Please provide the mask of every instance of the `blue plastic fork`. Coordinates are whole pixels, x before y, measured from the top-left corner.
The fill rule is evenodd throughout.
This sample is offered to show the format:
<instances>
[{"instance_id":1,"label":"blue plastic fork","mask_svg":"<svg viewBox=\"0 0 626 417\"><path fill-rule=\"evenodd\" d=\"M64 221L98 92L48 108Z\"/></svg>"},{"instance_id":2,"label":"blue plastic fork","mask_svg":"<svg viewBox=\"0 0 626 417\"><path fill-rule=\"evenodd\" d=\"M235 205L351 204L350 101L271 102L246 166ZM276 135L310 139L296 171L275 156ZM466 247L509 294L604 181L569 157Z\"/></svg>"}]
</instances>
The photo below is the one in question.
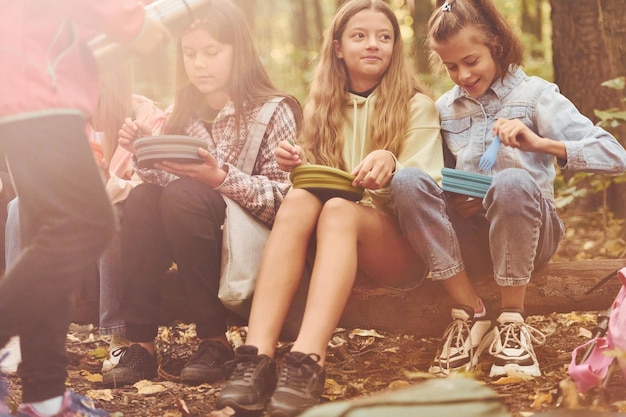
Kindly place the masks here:
<instances>
[{"instance_id":1,"label":"blue plastic fork","mask_svg":"<svg viewBox=\"0 0 626 417\"><path fill-rule=\"evenodd\" d=\"M501 143L498 136L496 135L493 140L491 144L482 156L479 162L479 168L484 172L486 172L492 168L495 163L497 158L497 154L500 147Z\"/></svg>"}]
</instances>

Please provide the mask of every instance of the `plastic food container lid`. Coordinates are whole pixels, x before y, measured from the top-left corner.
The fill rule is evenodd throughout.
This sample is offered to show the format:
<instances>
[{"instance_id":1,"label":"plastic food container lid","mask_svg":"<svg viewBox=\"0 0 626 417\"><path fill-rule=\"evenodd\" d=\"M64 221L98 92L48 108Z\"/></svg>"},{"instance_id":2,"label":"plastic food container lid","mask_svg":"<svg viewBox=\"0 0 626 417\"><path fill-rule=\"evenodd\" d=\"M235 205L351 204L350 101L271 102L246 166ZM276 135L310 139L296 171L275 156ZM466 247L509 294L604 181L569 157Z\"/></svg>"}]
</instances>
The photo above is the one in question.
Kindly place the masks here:
<instances>
[{"instance_id":1,"label":"plastic food container lid","mask_svg":"<svg viewBox=\"0 0 626 417\"><path fill-rule=\"evenodd\" d=\"M320 165L310 164L297 166L290 172L290 179L294 188L305 189L324 201L334 197L339 197L354 201L358 201L362 199L364 192L363 187L354 187L352 184L355 176L341 170L331 167Z\"/></svg>"}]
</instances>

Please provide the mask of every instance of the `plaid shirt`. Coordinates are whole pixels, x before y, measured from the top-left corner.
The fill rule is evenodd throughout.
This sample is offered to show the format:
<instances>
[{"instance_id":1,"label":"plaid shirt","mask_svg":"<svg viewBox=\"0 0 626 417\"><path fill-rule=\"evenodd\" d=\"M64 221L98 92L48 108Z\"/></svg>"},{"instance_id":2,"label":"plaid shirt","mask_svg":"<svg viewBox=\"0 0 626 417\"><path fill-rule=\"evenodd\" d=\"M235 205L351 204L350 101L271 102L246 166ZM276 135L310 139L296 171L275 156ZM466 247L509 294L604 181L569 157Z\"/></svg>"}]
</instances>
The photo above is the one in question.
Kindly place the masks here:
<instances>
[{"instance_id":1,"label":"plaid shirt","mask_svg":"<svg viewBox=\"0 0 626 417\"><path fill-rule=\"evenodd\" d=\"M256 161L252 175L245 174L236 167L239 155L243 148L252 122L262 107L246 108L246 122L237 135L233 105L230 101L219 113L209 133L200 119L194 119L186 129L188 136L207 138L208 149L227 173L226 179L216 190L240 204L256 217L269 226L273 224L276 212L290 185L288 181L288 173L279 168L273 152L281 141L296 139L297 128L293 113L286 101L282 101L274 112L265 132ZM161 170L147 169L138 169L138 174L144 182L156 183L164 186L179 177Z\"/></svg>"}]
</instances>

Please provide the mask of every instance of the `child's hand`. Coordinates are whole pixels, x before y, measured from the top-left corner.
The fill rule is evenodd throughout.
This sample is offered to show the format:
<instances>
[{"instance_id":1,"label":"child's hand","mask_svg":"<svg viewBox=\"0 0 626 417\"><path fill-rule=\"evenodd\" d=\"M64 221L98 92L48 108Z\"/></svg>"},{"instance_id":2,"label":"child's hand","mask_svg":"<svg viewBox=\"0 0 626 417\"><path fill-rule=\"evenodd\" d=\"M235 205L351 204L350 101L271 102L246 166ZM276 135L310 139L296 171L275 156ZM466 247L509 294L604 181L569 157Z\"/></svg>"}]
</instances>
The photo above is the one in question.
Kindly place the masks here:
<instances>
[{"instance_id":1,"label":"child's hand","mask_svg":"<svg viewBox=\"0 0 626 417\"><path fill-rule=\"evenodd\" d=\"M120 146L133 154L135 153L134 143L136 139L143 136L147 136L151 134L150 128L144 125L141 125L135 122L130 118L126 118L124 123L122 127L117 134L119 134L118 143Z\"/></svg>"},{"instance_id":2,"label":"child's hand","mask_svg":"<svg viewBox=\"0 0 626 417\"><path fill-rule=\"evenodd\" d=\"M289 172L295 167L306 163L306 157L302 148L291 141L285 141L280 141L279 146L274 149L274 153L278 165L281 170Z\"/></svg>"},{"instance_id":3,"label":"child's hand","mask_svg":"<svg viewBox=\"0 0 626 417\"><path fill-rule=\"evenodd\" d=\"M541 152L542 150L540 146L543 139L535 133L519 119L514 119L510 120L506 119L499 119L494 123L493 130L494 134L498 135L502 144L528 152Z\"/></svg>"},{"instance_id":4,"label":"child's hand","mask_svg":"<svg viewBox=\"0 0 626 417\"><path fill-rule=\"evenodd\" d=\"M468 218L479 212L483 209L482 202L480 198L471 197L466 195L454 193L447 193L447 200L451 207L456 211L464 218Z\"/></svg>"},{"instance_id":5,"label":"child's hand","mask_svg":"<svg viewBox=\"0 0 626 417\"><path fill-rule=\"evenodd\" d=\"M216 159L210 152L202 148L198 148L198 154L204 161L204 163L180 163L165 161L155 164L155 168L164 170L177 176L191 178L206 184L213 188L217 188L222 184L226 177L226 172L219 167Z\"/></svg>"},{"instance_id":6,"label":"child's hand","mask_svg":"<svg viewBox=\"0 0 626 417\"><path fill-rule=\"evenodd\" d=\"M363 161L352 170L352 174L356 176L352 185L356 187L361 187L373 190L380 189L388 184L396 167L396 160L390 152L385 150L375 150L366 156Z\"/></svg>"}]
</instances>

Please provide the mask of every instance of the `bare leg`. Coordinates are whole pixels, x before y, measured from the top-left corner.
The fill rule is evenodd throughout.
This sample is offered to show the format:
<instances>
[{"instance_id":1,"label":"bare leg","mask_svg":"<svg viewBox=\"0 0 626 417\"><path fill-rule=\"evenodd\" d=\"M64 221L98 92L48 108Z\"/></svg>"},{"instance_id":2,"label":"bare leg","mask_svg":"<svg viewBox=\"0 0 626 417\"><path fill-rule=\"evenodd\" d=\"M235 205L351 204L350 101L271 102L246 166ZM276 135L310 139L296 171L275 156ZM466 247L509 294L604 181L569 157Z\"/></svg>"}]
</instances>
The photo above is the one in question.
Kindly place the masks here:
<instances>
[{"instance_id":1,"label":"bare leg","mask_svg":"<svg viewBox=\"0 0 626 417\"><path fill-rule=\"evenodd\" d=\"M273 228L265 248L255 289L249 321L249 332L245 344L256 346L261 354L273 357L275 347L292 300L299 285L305 263L309 241L315 229L322 204L316 197L304 190L292 189L287 195L280 208Z\"/></svg>"},{"instance_id":2,"label":"bare leg","mask_svg":"<svg viewBox=\"0 0 626 417\"><path fill-rule=\"evenodd\" d=\"M325 204L319 219L317 230L317 249L302 327L292 349L294 351L319 354L321 358L319 364L323 365L327 345L340 318L352 289L357 271L357 266L372 278L390 285L401 285L420 279L411 272L420 269L415 267L417 259L392 217L370 207L366 207L341 199L333 199Z\"/></svg>"},{"instance_id":3,"label":"bare leg","mask_svg":"<svg viewBox=\"0 0 626 417\"><path fill-rule=\"evenodd\" d=\"M527 285L520 286L500 286L501 300L501 309L511 309L524 310L524 306L525 296Z\"/></svg>"},{"instance_id":4,"label":"bare leg","mask_svg":"<svg viewBox=\"0 0 626 417\"><path fill-rule=\"evenodd\" d=\"M441 281L448 294L452 299L454 303L469 306L473 308L476 311L481 308L480 298L476 293L465 271L465 269L452 277Z\"/></svg>"}]
</instances>

